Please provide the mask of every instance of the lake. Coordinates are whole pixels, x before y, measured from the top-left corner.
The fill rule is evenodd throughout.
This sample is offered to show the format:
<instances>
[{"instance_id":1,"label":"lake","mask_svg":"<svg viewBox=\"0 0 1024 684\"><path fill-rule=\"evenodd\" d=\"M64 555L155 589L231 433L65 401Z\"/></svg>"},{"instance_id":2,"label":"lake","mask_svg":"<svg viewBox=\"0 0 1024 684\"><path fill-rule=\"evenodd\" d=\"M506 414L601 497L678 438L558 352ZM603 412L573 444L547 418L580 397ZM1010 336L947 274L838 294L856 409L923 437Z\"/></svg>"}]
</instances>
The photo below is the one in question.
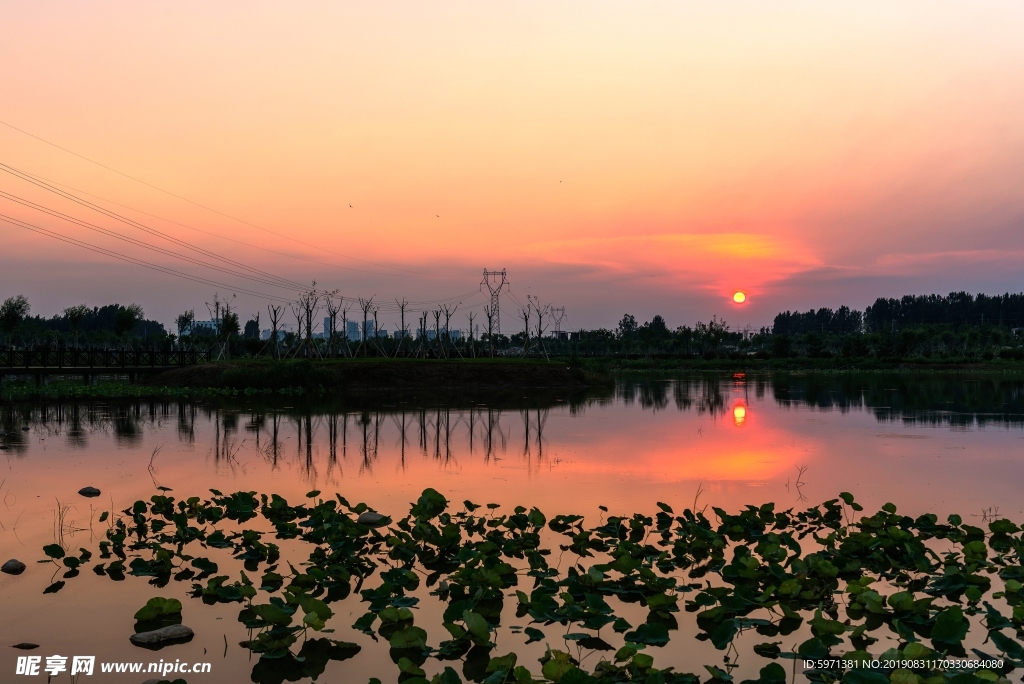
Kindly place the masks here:
<instances>
[{"instance_id":1,"label":"lake","mask_svg":"<svg viewBox=\"0 0 1024 684\"><path fill-rule=\"evenodd\" d=\"M0 575L3 643L33 642L42 646L31 654L97 655L100 660L157 660L166 658L212 662L213 675L192 675L186 681L249 681L255 656L237 645L248 633L237 621L238 604L205 605L187 597L188 581L156 589L135 576L119 582L85 571L56 593L42 594L59 577L40 550L62 534L67 548L96 547L107 527L99 512L125 509L156 494L209 497L209 490L271 492L297 503L311 490L336 493L398 519L428 486L454 502L497 503L505 513L517 505L540 508L546 515L583 514L589 523L607 515L656 514L658 501L682 509L738 511L747 504L803 509L850 491L870 513L890 501L908 515L957 513L974 526L999 518L1024 521L1024 385L1019 375L854 373L760 376L739 374L620 379L613 389L536 402L525 396L517 405L405 403L398 397L371 404L311 397L241 397L221 402L122 402L6 406L2 409L3 444L0 483L0 560L15 557L29 565L21 576ZM361 644L365 650L353 659L331 664L318 681L394 681L397 670L384 650L348 626L366 610L355 595L335 605L334 638ZM184 603L184 622L196 630L195 640L152 654L129 645L134 612L153 596L177 597ZM684 624L658 662L692 670L722 659L710 644L687 637L693 630ZM530 618L503 619L498 654L514 648L535 666L544 642L527 645L507 625L526 626ZM89 681L142 681L146 676L99 674ZM19 651L8 649L1 667L12 673ZM76 493L85 485L101 489L101 496L87 500ZM740 675L756 676L754 657L738 665Z\"/></svg>"}]
</instances>

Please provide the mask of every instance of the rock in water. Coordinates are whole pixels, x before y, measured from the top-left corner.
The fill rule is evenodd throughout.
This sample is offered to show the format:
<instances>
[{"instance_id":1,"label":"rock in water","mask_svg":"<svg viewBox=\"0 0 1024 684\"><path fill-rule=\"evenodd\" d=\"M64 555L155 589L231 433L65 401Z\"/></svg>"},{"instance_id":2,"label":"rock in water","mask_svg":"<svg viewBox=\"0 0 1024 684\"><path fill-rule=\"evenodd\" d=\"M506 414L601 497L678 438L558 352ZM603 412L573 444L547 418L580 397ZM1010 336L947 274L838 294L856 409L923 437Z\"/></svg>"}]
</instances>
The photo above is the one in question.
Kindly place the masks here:
<instances>
[{"instance_id":1,"label":"rock in water","mask_svg":"<svg viewBox=\"0 0 1024 684\"><path fill-rule=\"evenodd\" d=\"M85 497L91 498L100 496L101 492L100 490L94 487L89 486L83 488L79 490L79 494Z\"/></svg>"},{"instance_id":2,"label":"rock in water","mask_svg":"<svg viewBox=\"0 0 1024 684\"><path fill-rule=\"evenodd\" d=\"M0 571L7 574L14 575L20 575L26 568L25 564L16 559L10 559L1 566L0 567Z\"/></svg>"},{"instance_id":3,"label":"rock in water","mask_svg":"<svg viewBox=\"0 0 1024 684\"><path fill-rule=\"evenodd\" d=\"M193 630L186 626L180 625L170 625L157 630L138 633L131 636L130 640L134 645L155 650L168 645L191 641L194 635Z\"/></svg>"},{"instance_id":4,"label":"rock in water","mask_svg":"<svg viewBox=\"0 0 1024 684\"><path fill-rule=\"evenodd\" d=\"M23 642L18 644L13 645L12 648L23 650L32 650L40 647L38 644Z\"/></svg>"},{"instance_id":5,"label":"rock in water","mask_svg":"<svg viewBox=\"0 0 1024 684\"><path fill-rule=\"evenodd\" d=\"M387 517L374 511L365 511L359 515L356 522L359 524L370 526L380 526Z\"/></svg>"}]
</instances>

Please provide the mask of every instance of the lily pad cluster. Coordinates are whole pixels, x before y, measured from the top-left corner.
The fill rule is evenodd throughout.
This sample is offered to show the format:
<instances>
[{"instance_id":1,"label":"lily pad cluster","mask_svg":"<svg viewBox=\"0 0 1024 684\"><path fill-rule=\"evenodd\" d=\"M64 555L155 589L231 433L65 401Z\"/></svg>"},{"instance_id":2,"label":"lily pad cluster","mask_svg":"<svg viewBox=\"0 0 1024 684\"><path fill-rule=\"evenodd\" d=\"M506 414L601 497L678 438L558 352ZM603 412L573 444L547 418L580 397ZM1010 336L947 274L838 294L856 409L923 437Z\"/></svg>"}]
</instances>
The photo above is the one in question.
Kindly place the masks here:
<instances>
[{"instance_id":1,"label":"lily pad cluster","mask_svg":"<svg viewBox=\"0 0 1024 684\"><path fill-rule=\"evenodd\" d=\"M180 500L162 494L134 504L112 520L92 571L119 581L127 575L145 577L157 588L175 581L191 584L190 596L205 603L240 603L239 619L251 636L240 645L259 655L251 679L267 684L320 676L330 662L357 657L360 645L334 638L335 629L351 629L386 645L398 680L410 684L453 684L457 682L589 684L727 684L742 657L760 660L759 677L739 684L784 684L797 669L817 684L976 684L1006 682L1024 663L1024 540L1018 525L997 519L981 529L952 514L942 523L936 515L904 516L891 503L869 516L849 493L802 511L776 511L774 505L750 506L735 514L715 507L712 517L688 509L679 514L662 502L656 515L608 516L592 527L579 515L545 516L539 509L518 506L509 515L466 500L458 511L437 491L427 488L401 520L364 515L368 506L309 492L309 502L293 505L278 495L241 492ZM663 651L685 647L677 632L686 615L697 624L697 637L723 654L696 674L659 666ZM539 663L498 645L498 629L504 625L524 644L548 644ZM180 619L180 602L155 598L135 616L141 622ZM87 549L71 559L60 546L43 551L68 567L67 579L94 558ZM443 604L441 626L418 623L419 603L429 595ZM343 623L331 605L355 599L366 607L351 626ZM243 566L234 577L205 555L215 549ZM306 559L282 559L282 540L309 545ZM615 610L624 603L637 606L645 619L634 626ZM990 667L949 666L950 658L1000 662Z\"/></svg>"}]
</instances>

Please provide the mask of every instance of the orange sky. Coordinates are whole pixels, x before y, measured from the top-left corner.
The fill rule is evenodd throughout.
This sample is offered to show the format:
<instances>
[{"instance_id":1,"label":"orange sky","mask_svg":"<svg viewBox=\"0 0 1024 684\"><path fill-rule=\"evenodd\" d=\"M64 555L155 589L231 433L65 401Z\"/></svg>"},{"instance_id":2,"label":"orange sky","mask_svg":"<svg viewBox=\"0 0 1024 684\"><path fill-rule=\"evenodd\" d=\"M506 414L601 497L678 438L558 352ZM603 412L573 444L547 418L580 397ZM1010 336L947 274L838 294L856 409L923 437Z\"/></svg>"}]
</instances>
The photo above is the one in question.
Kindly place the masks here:
<instances>
[{"instance_id":1,"label":"orange sky","mask_svg":"<svg viewBox=\"0 0 1024 684\"><path fill-rule=\"evenodd\" d=\"M423 301L474 291L482 268L508 268L517 300L531 294L569 309L569 326L612 326L626 310L644 319L661 312L672 326L719 314L735 325L768 324L778 309L847 304L861 308L876 297L949 290L1019 291L1024 237L1024 7L1017 2L705 3L198 3L6 3L0 4L0 120L138 179L268 231L192 205L0 125L0 162L130 208L98 202L193 244L281 276L341 288L344 294ZM181 282L0 223L0 298L23 292L47 316L73 303L137 302L166 324L179 312L246 283L130 246L0 197L0 213L73 237L224 282L225 288ZM0 172L0 190L151 242L151 238ZM249 284L250 288L287 298L289 290ZM259 307L258 298L239 294L242 311ZM738 288L750 295L742 308L730 302Z\"/></svg>"}]
</instances>

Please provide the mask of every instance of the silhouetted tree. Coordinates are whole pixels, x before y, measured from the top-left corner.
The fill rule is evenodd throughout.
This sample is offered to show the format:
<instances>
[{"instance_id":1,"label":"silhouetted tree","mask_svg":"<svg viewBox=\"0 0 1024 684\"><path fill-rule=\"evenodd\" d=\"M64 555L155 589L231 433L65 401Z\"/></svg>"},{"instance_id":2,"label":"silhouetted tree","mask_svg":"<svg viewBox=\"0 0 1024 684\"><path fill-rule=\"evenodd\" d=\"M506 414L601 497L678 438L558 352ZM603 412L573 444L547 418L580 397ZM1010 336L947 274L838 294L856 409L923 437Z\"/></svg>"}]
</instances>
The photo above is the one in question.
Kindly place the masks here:
<instances>
[{"instance_id":1,"label":"silhouetted tree","mask_svg":"<svg viewBox=\"0 0 1024 684\"><path fill-rule=\"evenodd\" d=\"M12 343L13 334L27 317L30 311L30 306L27 298L23 295L19 295L6 299L0 307L0 326L8 339L8 343Z\"/></svg>"},{"instance_id":2,"label":"silhouetted tree","mask_svg":"<svg viewBox=\"0 0 1024 684\"><path fill-rule=\"evenodd\" d=\"M74 344L77 349L79 338L79 331L82 321L90 312L89 307L83 304L66 308L63 312L63 316L68 322L73 334Z\"/></svg>"},{"instance_id":3,"label":"silhouetted tree","mask_svg":"<svg viewBox=\"0 0 1024 684\"><path fill-rule=\"evenodd\" d=\"M144 316L142 307L137 304L132 304L126 307L120 307L115 315L114 326L115 335L120 338L124 338L127 342L127 337L139 322L143 320Z\"/></svg>"}]
</instances>

